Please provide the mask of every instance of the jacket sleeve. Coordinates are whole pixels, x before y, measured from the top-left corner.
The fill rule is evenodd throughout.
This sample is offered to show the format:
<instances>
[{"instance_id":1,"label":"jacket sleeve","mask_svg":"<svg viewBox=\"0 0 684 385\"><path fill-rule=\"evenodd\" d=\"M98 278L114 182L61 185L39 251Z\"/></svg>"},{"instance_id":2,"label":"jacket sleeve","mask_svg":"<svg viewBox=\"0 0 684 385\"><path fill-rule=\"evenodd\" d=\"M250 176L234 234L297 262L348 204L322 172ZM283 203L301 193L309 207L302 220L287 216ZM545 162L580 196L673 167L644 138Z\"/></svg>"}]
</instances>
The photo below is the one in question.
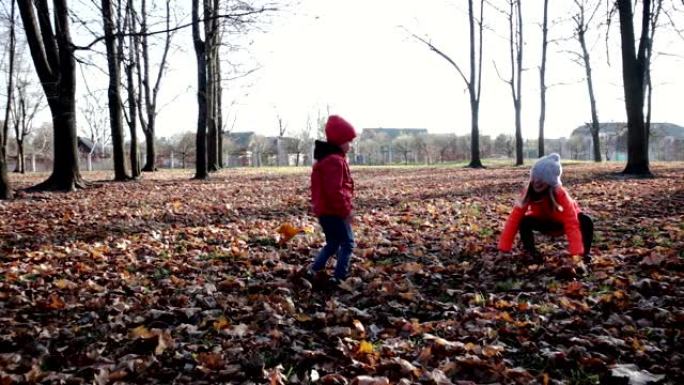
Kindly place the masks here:
<instances>
[{"instance_id":1,"label":"jacket sleeve","mask_svg":"<svg viewBox=\"0 0 684 385\"><path fill-rule=\"evenodd\" d=\"M324 198L327 204L326 205L334 214L340 217L345 218L351 214L352 208L352 201L351 192L346 190L345 181L345 167L343 158L334 156L327 160L323 174L321 186L322 189L321 194Z\"/></svg>"},{"instance_id":2,"label":"jacket sleeve","mask_svg":"<svg viewBox=\"0 0 684 385\"><path fill-rule=\"evenodd\" d=\"M501 251L505 252L509 252L512 248L515 237L518 231L519 224L523 217L527 208L516 204L508 218L505 224L499 241L498 248Z\"/></svg>"},{"instance_id":3,"label":"jacket sleeve","mask_svg":"<svg viewBox=\"0 0 684 385\"><path fill-rule=\"evenodd\" d=\"M584 250L578 217L578 213L574 201L561 186L554 191L556 201L562 208L561 217L563 224L564 230L568 240L568 248L571 255L583 255Z\"/></svg>"}]
</instances>

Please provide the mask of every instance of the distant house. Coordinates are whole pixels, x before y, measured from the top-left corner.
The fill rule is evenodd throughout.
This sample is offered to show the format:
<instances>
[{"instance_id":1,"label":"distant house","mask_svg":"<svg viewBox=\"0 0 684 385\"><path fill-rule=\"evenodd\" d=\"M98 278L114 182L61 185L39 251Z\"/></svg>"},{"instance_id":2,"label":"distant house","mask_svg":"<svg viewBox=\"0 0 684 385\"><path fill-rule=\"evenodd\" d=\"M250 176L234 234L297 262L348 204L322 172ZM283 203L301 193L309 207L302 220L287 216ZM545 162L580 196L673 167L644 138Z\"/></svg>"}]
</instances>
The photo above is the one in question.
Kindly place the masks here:
<instances>
[{"instance_id":1,"label":"distant house","mask_svg":"<svg viewBox=\"0 0 684 385\"><path fill-rule=\"evenodd\" d=\"M365 141L375 141L379 147L378 149L381 157L380 163L387 164L391 164L403 158L406 162L409 157L416 159L418 155L404 144L403 146L397 141L403 138L414 138L428 135L428 130L423 128L364 128L356 143L358 148L360 142ZM356 151L355 157L353 158L353 162L359 164L365 164L369 163L368 154L364 154L363 151Z\"/></svg>"},{"instance_id":2,"label":"distant house","mask_svg":"<svg viewBox=\"0 0 684 385\"><path fill-rule=\"evenodd\" d=\"M90 139L84 137L78 136L77 139L77 147L81 155L87 155L93 153L93 152L95 145Z\"/></svg>"},{"instance_id":3,"label":"distant house","mask_svg":"<svg viewBox=\"0 0 684 385\"><path fill-rule=\"evenodd\" d=\"M393 140L401 136L412 136L427 135L428 130L423 128L364 128L361 133L360 138L371 138L382 137L391 140Z\"/></svg>"},{"instance_id":4,"label":"distant house","mask_svg":"<svg viewBox=\"0 0 684 385\"><path fill-rule=\"evenodd\" d=\"M236 132L226 134L224 142L227 156L223 157L229 167L268 166L283 166L303 164L307 157L303 150L299 147L299 139L288 137L267 137L259 135L251 131L249 132Z\"/></svg>"},{"instance_id":5,"label":"distant house","mask_svg":"<svg viewBox=\"0 0 684 385\"><path fill-rule=\"evenodd\" d=\"M253 148L257 135L253 132L237 132L225 134L224 145L227 156L223 156L228 167L248 166L252 166Z\"/></svg>"},{"instance_id":6,"label":"distant house","mask_svg":"<svg viewBox=\"0 0 684 385\"><path fill-rule=\"evenodd\" d=\"M654 160L682 160L684 156L684 127L670 123L651 123L649 143L649 159ZM600 123L599 134L599 139L601 143L603 158L608 160L625 161L627 157L627 123L621 122ZM590 125L588 123L574 129L568 141L571 151L576 159L591 159L593 155L593 141L591 136Z\"/></svg>"}]
</instances>

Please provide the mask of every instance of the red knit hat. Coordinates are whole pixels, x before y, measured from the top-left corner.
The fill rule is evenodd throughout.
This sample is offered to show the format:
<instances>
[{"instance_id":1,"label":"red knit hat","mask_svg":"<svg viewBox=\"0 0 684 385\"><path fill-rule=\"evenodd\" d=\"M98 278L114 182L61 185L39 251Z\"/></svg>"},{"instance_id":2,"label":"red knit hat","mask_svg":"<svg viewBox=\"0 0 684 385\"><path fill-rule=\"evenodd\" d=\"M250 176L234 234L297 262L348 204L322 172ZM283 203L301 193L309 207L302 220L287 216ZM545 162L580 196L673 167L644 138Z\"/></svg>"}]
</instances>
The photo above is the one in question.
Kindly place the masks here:
<instances>
[{"instance_id":1,"label":"red knit hat","mask_svg":"<svg viewBox=\"0 0 684 385\"><path fill-rule=\"evenodd\" d=\"M356 133L354 127L340 116L334 115L329 116L329 117L325 127L325 131L327 142L338 146L351 141L356 137Z\"/></svg>"}]
</instances>

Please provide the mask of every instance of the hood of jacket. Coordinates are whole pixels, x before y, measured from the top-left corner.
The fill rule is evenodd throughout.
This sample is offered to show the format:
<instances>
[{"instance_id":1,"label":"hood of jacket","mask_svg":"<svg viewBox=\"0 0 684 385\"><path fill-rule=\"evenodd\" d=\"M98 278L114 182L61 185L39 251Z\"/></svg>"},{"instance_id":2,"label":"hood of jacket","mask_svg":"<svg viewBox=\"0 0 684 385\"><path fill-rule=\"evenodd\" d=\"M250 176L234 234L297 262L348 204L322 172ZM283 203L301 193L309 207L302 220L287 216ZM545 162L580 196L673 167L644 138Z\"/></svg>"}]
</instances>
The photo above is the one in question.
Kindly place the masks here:
<instances>
[{"instance_id":1,"label":"hood of jacket","mask_svg":"<svg viewBox=\"0 0 684 385\"><path fill-rule=\"evenodd\" d=\"M330 155L334 154L338 154L344 156L344 151L338 146L324 141L316 140L314 148L314 160L319 161Z\"/></svg>"}]
</instances>

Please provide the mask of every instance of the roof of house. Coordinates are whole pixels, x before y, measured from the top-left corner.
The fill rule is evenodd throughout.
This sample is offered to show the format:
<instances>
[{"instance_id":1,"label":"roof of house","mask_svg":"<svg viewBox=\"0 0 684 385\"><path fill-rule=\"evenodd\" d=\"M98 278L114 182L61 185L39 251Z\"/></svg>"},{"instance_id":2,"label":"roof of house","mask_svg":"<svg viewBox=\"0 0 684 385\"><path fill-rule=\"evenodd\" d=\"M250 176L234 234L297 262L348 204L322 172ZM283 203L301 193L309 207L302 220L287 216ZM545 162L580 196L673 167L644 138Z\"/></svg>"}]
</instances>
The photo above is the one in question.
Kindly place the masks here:
<instances>
[{"instance_id":1,"label":"roof of house","mask_svg":"<svg viewBox=\"0 0 684 385\"><path fill-rule=\"evenodd\" d=\"M78 141L77 144L79 149L81 149L85 152L92 152L93 149L95 144L89 139L84 137L79 136L77 137Z\"/></svg>"},{"instance_id":2,"label":"roof of house","mask_svg":"<svg viewBox=\"0 0 684 385\"><path fill-rule=\"evenodd\" d=\"M232 144L231 151L233 153L249 151L250 148L256 136L256 133L249 131L251 132L233 132L226 134L225 140L231 144Z\"/></svg>"}]
</instances>

